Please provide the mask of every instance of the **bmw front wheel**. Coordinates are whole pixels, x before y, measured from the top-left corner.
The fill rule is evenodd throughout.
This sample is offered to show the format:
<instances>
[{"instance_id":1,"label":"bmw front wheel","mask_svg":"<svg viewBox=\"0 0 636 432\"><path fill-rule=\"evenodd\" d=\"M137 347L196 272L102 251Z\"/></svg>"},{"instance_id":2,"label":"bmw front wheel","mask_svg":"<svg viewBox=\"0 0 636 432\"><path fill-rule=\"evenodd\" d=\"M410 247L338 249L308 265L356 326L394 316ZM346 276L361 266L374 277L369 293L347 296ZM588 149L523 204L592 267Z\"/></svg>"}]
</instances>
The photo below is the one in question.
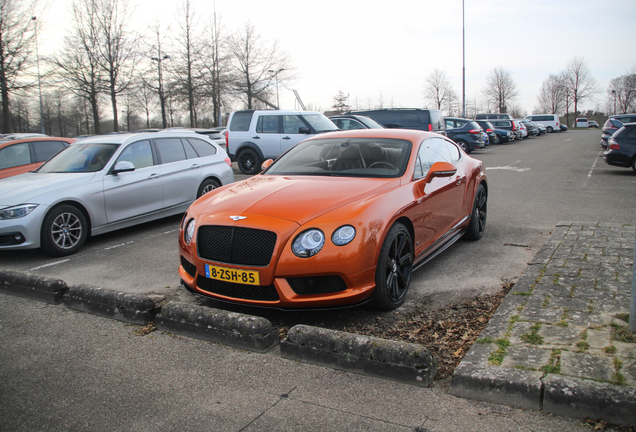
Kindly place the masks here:
<instances>
[{"instance_id":1,"label":"bmw front wheel","mask_svg":"<svg viewBox=\"0 0 636 432\"><path fill-rule=\"evenodd\" d=\"M53 256L64 256L74 254L82 247L86 240L88 233L88 226L83 213L77 208L71 205L60 205L49 212L44 219L42 226L41 237L41 245L44 251Z\"/></svg>"}]
</instances>

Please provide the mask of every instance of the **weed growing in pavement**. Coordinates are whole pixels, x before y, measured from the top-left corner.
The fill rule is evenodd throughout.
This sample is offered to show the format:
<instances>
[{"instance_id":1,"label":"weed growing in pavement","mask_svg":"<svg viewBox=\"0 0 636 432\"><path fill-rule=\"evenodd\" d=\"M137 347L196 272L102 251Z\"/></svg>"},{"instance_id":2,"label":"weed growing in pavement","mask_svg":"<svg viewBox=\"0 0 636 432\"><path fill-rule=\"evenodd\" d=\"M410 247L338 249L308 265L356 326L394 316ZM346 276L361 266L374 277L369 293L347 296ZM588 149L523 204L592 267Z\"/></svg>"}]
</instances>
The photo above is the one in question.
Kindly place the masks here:
<instances>
[{"instance_id":1,"label":"weed growing in pavement","mask_svg":"<svg viewBox=\"0 0 636 432\"><path fill-rule=\"evenodd\" d=\"M629 323L629 313L619 313L615 315L614 316L614 317L619 319L627 323Z\"/></svg>"},{"instance_id":2,"label":"weed growing in pavement","mask_svg":"<svg viewBox=\"0 0 636 432\"><path fill-rule=\"evenodd\" d=\"M551 295L547 295L543 302L542 307L547 307L549 303Z\"/></svg>"},{"instance_id":3,"label":"weed growing in pavement","mask_svg":"<svg viewBox=\"0 0 636 432\"><path fill-rule=\"evenodd\" d=\"M507 348L510 346L510 342L506 339L498 339L494 342L499 346L498 350L492 353L489 357L489 362L495 365L501 365L502 362L507 352Z\"/></svg>"},{"instance_id":4,"label":"weed growing in pavement","mask_svg":"<svg viewBox=\"0 0 636 432\"><path fill-rule=\"evenodd\" d=\"M614 345L607 346L609 347L604 348L605 353L609 354L613 354L616 353L617 349Z\"/></svg>"},{"instance_id":5,"label":"weed growing in pavement","mask_svg":"<svg viewBox=\"0 0 636 432\"><path fill-rule=\"evenodd\" d=\"M623 375L620 372L623 366L623 364L621 360L617 358L614 358L613 361L615 369L614 378L614 382L618 385L624 385L625 383L625 379Z\"/></svg>"},{"instance_id":6,"label":"weed growing in pavement","mask_svg":"<svg viewBox=\"0 0 636 432\"><path fill-rule=\"evenodd\" d=\"M521 335L521 339L525 342L529 344L536 345L541 345L543 342L543 337L537 334L541 327L541 323L536 323L530 327L530 332L525 334Z\"/></svg>"},{"instance_id":7,"label":"weed growing in pavement","mask_svg":"<svg viewBox=\"0 0 636 432\"><path fill-rule=\"evenodd\" d=\"M636 343L636 335L630 332L628 328L620 325L616 323L610 323L611 329L611 339L617 341L628 343Z\"/></svg>"},{"instance_id":8,"label":"weed growing in pavement","mask_svg":"<svg viewBox=\"0 0 636 432\"><path fill-rule=\"evenodd\" d=\"M549 373L556 374L560 373L561 359L561 350L556 349L552 351L550 360L548 365L542 367L540 370L547 374Z\"/></svg>"}]
</instances>

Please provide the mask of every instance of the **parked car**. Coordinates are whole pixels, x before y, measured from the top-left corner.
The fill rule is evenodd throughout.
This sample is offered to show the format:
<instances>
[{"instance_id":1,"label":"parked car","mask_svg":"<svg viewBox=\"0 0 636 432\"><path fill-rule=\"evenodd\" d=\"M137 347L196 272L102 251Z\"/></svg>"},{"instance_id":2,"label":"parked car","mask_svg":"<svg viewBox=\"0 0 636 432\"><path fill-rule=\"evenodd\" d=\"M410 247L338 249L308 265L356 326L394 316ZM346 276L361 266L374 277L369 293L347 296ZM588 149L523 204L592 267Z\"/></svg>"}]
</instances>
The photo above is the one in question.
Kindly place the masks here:
<instances>
[{"instance_id":1,"label":"parked car","mask_svg":"<svg viewBox=\"0 0 636 432\"><path fill-rule=\"evenodd\" d=\"M563 132L567 131L568 129L567 125L561 124L560 127L560 131Z\"/></svg>"},{"instance_id":2,"label":"parked car","mask_svg":"<svg viewBox=\"0 0 636 432\"><path fill-rule=\"evenodd\" d=\"M536 125L538 129L539 133L539 135L542 135L547 133L547 128L545 125L538 123L530 122Z\"/></svg>"},{"instance_id":3,"label":"parked car","mask_svg":"<svg viewBox=\"0 0 636 432\"><path fill-rule=\"evenodd\" d=\"M299 144L275 161L266 161L262 173L240 183L221 188L196 201L187 211L179 232L180 278L190 292L226 301L275 308L316 308L349 306L371 301L380 309L391 310L403 305L409 289L412 272L461 237L476 241L483 236L486 222L488 185L482 162L470 157L448 138L438 134L412 130L384 129L367 129L337 132L312 137Z\"/></svg>"},{"instance_id":4,"label":"parked car","mask_svg":"<svg viewBox=\"0 0 636 432\"><path fill-rule=\"evenodd\" d=\"M504 113L477 113L475 117L476 120L481 120L500 119L513 119L513 118L510 114Z\"/></svg>"},{"instance_id":5,"label":"parked car","mask_svg":"<svg viewBox=\"0 0 636 432\"><path fill-rule=\"evenodd\" d=\"M232 160L236 160L239 168L244 174L255 174L260 171L262 162L267 159L276 158L303 140L310 136L320 133L339 130L337 126L320 112L304 111L276 110L247 110L232 112L228 120L227 136L228 152Z\"/></svg>"},{"instance_id":6,"label":"parked car","mask_svg":"<svg viewBox=\"0 0 636 432\"><path fill-rule=\"evenodd\" d=\"M476 122L482 129L488 138L488 143L491 144L498 144L499 142L497 139L497 135L495 132L495 127L489 121L485 120L476 120Z\"/></svg>"},{"instance_id":7,"label":"parked car","mask_svg":"<svg viewBox=\"0 0 636 432\"><path fill-rule=\"evenodd\" d=\"M65 256L77 252L89 236L97 235L172 215L183 213L196 198L220 186L235 181L230 159L222 149L204 136L189 132L156 132L158 133L107 135L77 141L45 163L36 171L0 180L0 250L34 249L39 247L52 256Z\"/></svg>"},{"instance_id":8,"label":"parked car","mask_svg":"<svg viewBox=\"0 0 636 432\"><path fill-rule=\"evenodd\" d=\"M381 129L385 127L375 121L369 117L364 116L360 115L348 114L341 114L343 115L330 116L329 118L338 128L342 130L363 129Z\"/></svg>"},{"instance_id":9,"label":"parked car","mask_svg":"<svg viewBox=\"0 0 636 432\"><path fill-rule=\"evenodd\" d=\"M21 139L10 139L0 141L0 179L13 176L35 170L46 161L59 152L70 145L76 139L57 137L35 136L31 138Z\"/></svg>"},{"instance_id":10,"label":"parked car","mask_svg":"<svg viewBox=\"0 0 636 432\"><path fill-rule=\"evenodd\" d=\"M213 141L227 153L228 153L226 138L226 130L224 127L206 128L200 128L178 127L173 127L164 129L166 131L174 131L178 132L191 131L201 135L205 135Z\"/></svg>"},{"instance_id":11,"label":"parked car","mask_svg":"<svg viewBox=\"0 0 636 432\"><path fill-rule=\"evenodd\" d=\"M517 119L513 120L517 125L518 129L518 137L520 137L520 139L523 139L528 137L528 132L526 126L519 120L515 120Z\"/></svg>"},{"instance_id":12,"label":"parked car","mask_svg":"<svg viewBox=\"0 0 636 432\"><path fill-rule=\"evenodd\" d=\"M595 121L593 120L589 120L588 123L588 128L599 128L599 124Z\"/></svg>"},{"instance_id":13,"label":"parked car","mask_svg":"<svg viewBox=\"0 0 636 432\"><path fill-rule=\"evenodd\" d=\"M575 123L574 121L573 127L582 128L587 128L588 126L588 119L586 118L576 118Z\"/></svg>"},{"instance_id":14,"label":"parked car","mask_svg":"<svg viewBox=\"0 0 636 432\"><path fill-rule=\"evenodd\" d=\"M511 142L517 139L517 131L515 123L511 120L501 119L488 120L495 127L495 132L498 138L497 141L500 143Z\"/></svg>"},{"instance_id":15,"label":"parked car","mask_svg":"<svg viewBox=\"0 0 636 432\"><path fill-rule=\"evenodd\" d=\"M626 123L636 122L636 114L623 114L621 115L616 115L610 116L604 124L602 128L602 132L600 144L602 148L607 149L609 137Z\"/></svg>"},{"instance_id":16,"label":"parked car","mask_svg":"<svg viewBox=\"0 0 636 432\"><path fill-rule=\"evenodd\" d=\"M409 108L403 108L401 109L386 109L350 112L347 114L353 114L366 116L371 118L387 128L396 128L421 130L446 134L444 125L444 121L442 112L438 110L415 109Z\"/></svg>"},{"instance_id":17,"label":"parked car","mask_svg":"<svg viewBox=\"0 0 636 432\"><path fill-rule=\"evenodd\" d=\"M497 129L511 131L514 135L514 139L521 139L521 135L517 121L506 119L495 119L493 120L489 120L495 127Z\"/></svg>"},{"instance_id":18,"label":"parked car","mask_svg":"<svg viewBox=\"0 0 636 432\"><path fill-rule=\"evenodd\" d=\"M557 132L561 132L560 121L559 116L555 114L533 114L525 117L526 120L532 121L536 123L539 123L545 126L548 133Z\"/></svg>"},{"instance_id":19,"label":"parked car","mask_svg":"<svg viewBox=\"0 0 636 432\"><path fill-rule=\"evenodd\" d=\"M631 167L636 173L636 123L626 123L609 138L607 150L604 153L604 159L607 164L624 167Z\"/></svg>"},{"instance_id":20,"label":"parked car","mask_svg":"<svg viewBox=\"0 0 636 432\"><path fill-rule=\"evenodd\" d=\"M521 118L520 123L526 128L527 132L527 136L536 136L540 135L539 128L536 124L530 121Z\"/></svg>"},{"instance_id":21,"label":"parked car","mask_svg":"<svg viewBox=\"0 0 636 432\"><path fill-rule=\"evenodd\" d=\"M458 118L445 117L444 119L447 136L460 146L466 153L470 153L475 149L482 148L486 145L483 136L483 132L481 126L473 120Z\"/></svg>"}]
</instances>

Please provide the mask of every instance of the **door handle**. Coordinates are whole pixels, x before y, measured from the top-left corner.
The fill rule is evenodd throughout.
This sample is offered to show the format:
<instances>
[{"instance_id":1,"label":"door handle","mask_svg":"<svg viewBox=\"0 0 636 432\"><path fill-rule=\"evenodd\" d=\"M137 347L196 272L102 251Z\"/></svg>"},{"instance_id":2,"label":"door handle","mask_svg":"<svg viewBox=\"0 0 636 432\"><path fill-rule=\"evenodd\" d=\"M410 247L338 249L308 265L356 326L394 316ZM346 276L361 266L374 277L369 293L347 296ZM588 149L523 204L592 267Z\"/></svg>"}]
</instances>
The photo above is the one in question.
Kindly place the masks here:
<instances>
[{"instance_id":1,"label":"door handle","mask_svg":"<svg viewBox=\"0 0 636 432\"><path fill-rule=\"evenodd\" d=\"M288 140L292 139L288 136L284 136L286 137L282 137L282 139Z\"/></svg>"},{"instance_id":2,"label":"door handle","mask_svg":"<svg viewBox=\"0 0 636 432\"><path fill-rule=\"evenodd\" d=\"M155 173L151 174L148 178L149 179L156 179L160 177L160 175Z\"/></svg>"},{"instance_id":3,"label":"door handle","mask_svg":"<svg viewBox=\"0 0 636 432\"><path fill-rule=\"evenodd\" d=\"M260 137L258 136L254 136L253 139L260 139Z\"/></svg>"},{"instance_id":4,"label":"door handle","mask_svg":"<svg viewBox=\"0 0 636 432\"><path fill-rule=\"evenodd\" d=\"M456 183L457 185L461 185L462 183L465 179L465 177L458 177Z\"/></svg>"},{"instance_id":5,"label":"door handle","mask_svg":"<svg viewBox=\"0 0 636 432\"><path fill-rule=\"evenodd\" d=\"M200 167L200 165L198 164L193 164L191 167L191 169L196 169Z\"/></svg>"}]
</instances>

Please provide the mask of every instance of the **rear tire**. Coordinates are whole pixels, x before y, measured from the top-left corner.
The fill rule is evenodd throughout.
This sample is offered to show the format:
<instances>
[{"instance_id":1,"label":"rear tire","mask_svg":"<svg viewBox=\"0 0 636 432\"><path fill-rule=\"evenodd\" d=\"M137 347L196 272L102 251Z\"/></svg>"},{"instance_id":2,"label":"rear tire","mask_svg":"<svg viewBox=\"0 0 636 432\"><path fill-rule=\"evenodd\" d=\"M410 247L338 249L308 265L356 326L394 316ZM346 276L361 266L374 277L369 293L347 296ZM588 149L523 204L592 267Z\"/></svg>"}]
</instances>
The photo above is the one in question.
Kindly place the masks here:
<instances>
[{"instance_id":1,"label":"rear tire","mask_svg":"<svg viewBox=\"0 0 636 432\"><path fill-rule=\"evenodd\" d=\"M82 247L86 240L88 233L88 225L83 213L77 208L71 205L60 205L49 212L44 219L41 231L41 247L47 254L58 257L70 255L75 253Z\"/></svg>"},{"instance_id":2,"label":"rear tire","mask_svg":"<svg viewBox=\"0 0 636 432\"><path fill-rule=\"evenodd\" d=\"M632 161L631 166L632 170L635 172L636 172L636 159L635 157Z\"/></svg>"},{"instance_id":3,"label":"rear tire","mask_svg":"<svg viewBox=\"0 0 636 432\"><path fill-rule=\"evenodd\" d=\"M257 153L253 149L247 148L240 152L237 158L237 163L240 170L245 174L250 175L254 175L260 171L261 160Z\"/></svg>"},{"instance_id":4,"label":"rear tire","mask_svg":"<svg viewBox=\"0 0 636 432\"><path fill-rule=\"evenodd\" d=\"M211 179L207 179L202 182L202 183L199 188L197 194L197 198L199 198L204 195L221 186L220 185L216 180Z\"/></svg>"},{"instance_id":5,"label":"rear tire","mask_svg":"<svg viewBox=\"0 0 636 432\"><path fill-rule=\"evenodd\" d=\"M463 140L459 140L456 142L464 152L469 153L472 151L469 147L467 142Z\"/></svg>"},{"instance_id":6,"label":"rear tire","mask_svg":"<svg viewBox=\"0 0 636 432\"><path fill-rule=\"evenodd\" d=\"M547 128L547 133L551 133L553 132L553 128L549 126Z\"/></svg>"},{"instance_id":7,"label":"rear tire","mask_svg":"<svg viewBox=\"0 0 636 432\"><path fill-rule=\"evenodd\" d=\"M400 223L396 223L390 229L383 243L378 260L375 279L376 285L373 296L376 305L379 309L386 310L392 310L397 308L404 303L410 284L410 279L413 266L413 249L410 234L404 225Z\"/></svg>"}]
</instances>

